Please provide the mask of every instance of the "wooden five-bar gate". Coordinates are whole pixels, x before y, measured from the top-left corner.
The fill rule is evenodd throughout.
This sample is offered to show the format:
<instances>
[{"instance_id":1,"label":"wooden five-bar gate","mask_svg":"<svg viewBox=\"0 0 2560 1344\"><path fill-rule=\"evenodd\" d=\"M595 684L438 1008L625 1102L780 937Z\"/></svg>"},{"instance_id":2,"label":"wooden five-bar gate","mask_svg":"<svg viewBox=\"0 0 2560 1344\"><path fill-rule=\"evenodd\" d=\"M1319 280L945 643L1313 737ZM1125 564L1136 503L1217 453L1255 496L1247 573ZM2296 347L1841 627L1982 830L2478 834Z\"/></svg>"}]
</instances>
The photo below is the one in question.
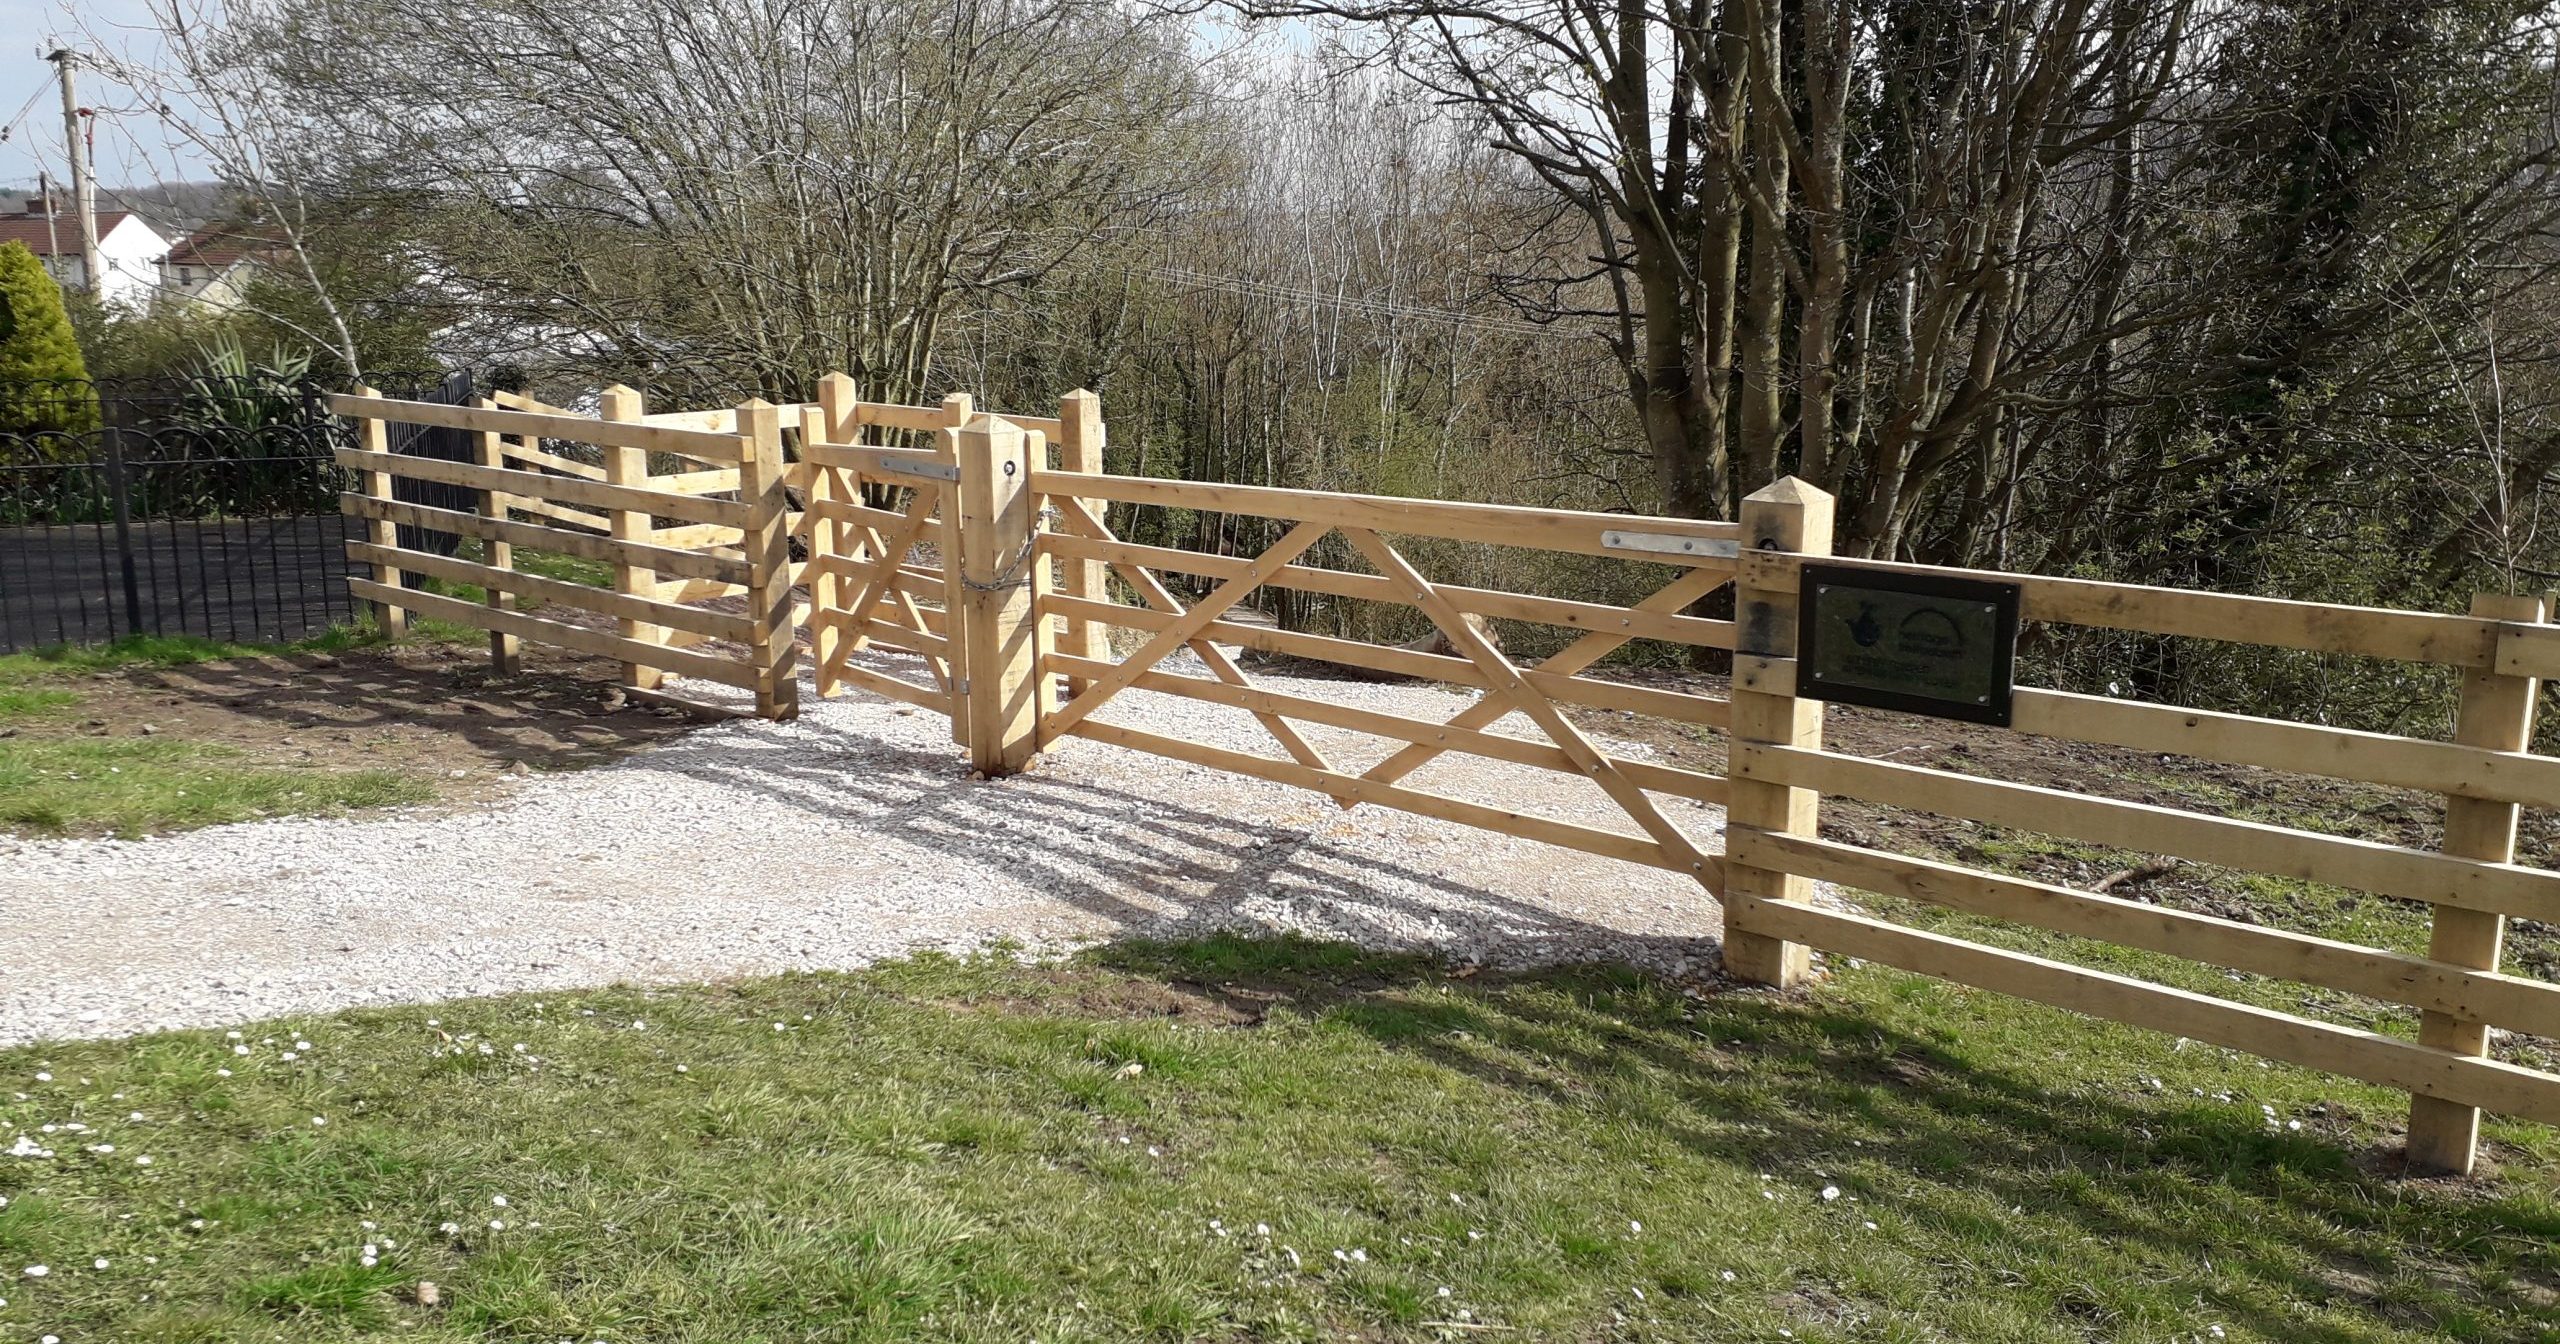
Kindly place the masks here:
<instances>
[{"instance_id":1,"label":"wooden five-bar gate","mask_svg":"<svg viewBox=\"0 0 2560 1344\"><path fill-rule=\"evenodd\" d=\"M650 415L622 388L592 418L522 402L469 409L340 397L365 434L344 462L367 482L347 503L373 530L352 552L377 570L355 588L396 623L401 608L483 626L502 662L519 636L621 659L634 690L660 694L665 672L749 689L766 717L795 713L797 632L804 631L819 694L870 691L946 714L977 769L1004 775L1076 737L1688 875L1725 907L1725 969L1745 981L1797 984L1821 948L2408 1091L2413 1167L2467 1172L2482 1109L2560 1124L2560 1076L2493 1055L2492 1030L2560 1040L2560 986L2503 967L2507 919L2560 920L2560 872L2515 861L2520 807L2560 807L2560 761L2529 750L2540 679L2560 675L2560 631L2541 597L2482 596L2468 615L2373 609L2087 581L1830 559L1831 499L1793 479L1759 492L1732 524L1106 475L1099 401L1074 392L1048 417L986 416L960 395L933 407L863 403L840 374L805 405ZM2441 849L2408 848L2178 807L2066 792L1831 750L1796 663L1801 569L1810 559L1872 573L2014 583L2021 620L2444 665L2463 676L2459 721L2447 742L2020 686L2014 691L2012 731L2438 794L2446 798ZM1819 803L1826 794L2368 892L2430 907L2433 937L2424 953L2364 946L1822 838ZM1814 894L1816 881L2413 1007L2415 1039L2306 1017L1917 929ZM1649 597L1623 603L1439 582L1414 561L1411 538L1636 561L1656 573ZM1409 776L1442 755L1483 757L1591 780L1627 822L1607 827L1423 790ZM1252 680L1228 650L1236 647L1445 683L1478 693L1463 712L1437 722L1329 700L1308 681ZM1264 587L1412 607L1439 633L1439 650L1303 633L1234 619ZM1575 717L1593 709L1654 716L1727 734L1728 776L1610 753ZM1634 640L1732 650L1736 669L1726 697L1628 684L1592 670ZM1154 506L1262 520L1270 543L1254 555L1211 554L1123 541L1109 521ZM1150 732L1105 716L1130 691L1232 708L1268 732L1268 755ZM382 420L444 425L481 435L478 463L425 462L380 451ZM610 591L526 575L509 563L516 546L551 549L613 566ZM1524 664L1488 634L1488 619L1561 629L1561 650ZM1363 766L1328 757L1297 725L1363 734L1384 752ZM1691 836L1666 798L1727 808L1722 853ZM404 502L394 476L478 492L476 507ZM478 539L475 560L414 549L403 526ZM518 611L509 594L610 618L601 629ZM404 587L403 572L480 586L482 602ZM1731 622L1691 614L1726 583L1735 587ZM1360 568L1308 563L1328 535Z\"/></svg>"}]
</instances>

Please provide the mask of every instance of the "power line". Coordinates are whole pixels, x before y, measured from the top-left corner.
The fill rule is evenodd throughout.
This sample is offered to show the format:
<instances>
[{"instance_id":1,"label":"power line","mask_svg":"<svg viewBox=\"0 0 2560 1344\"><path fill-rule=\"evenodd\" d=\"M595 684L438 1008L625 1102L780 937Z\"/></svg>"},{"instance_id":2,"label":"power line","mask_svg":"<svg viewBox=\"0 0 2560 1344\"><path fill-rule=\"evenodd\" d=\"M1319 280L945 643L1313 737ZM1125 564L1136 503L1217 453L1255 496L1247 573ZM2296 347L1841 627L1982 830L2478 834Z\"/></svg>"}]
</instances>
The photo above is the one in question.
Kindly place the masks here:
<instances>
[{"instance_id":1,"label":"power line","mask_svg":"<svg viewBox=\"0 0 2560 1344\"><path fill-rule=\"evenodd\" d=\"M0 124L0 143L6 143L24 123L35 106L53 86L53 79L49 77L40 84L27 100L7 122Z\"/></svg>"}]
</instances>

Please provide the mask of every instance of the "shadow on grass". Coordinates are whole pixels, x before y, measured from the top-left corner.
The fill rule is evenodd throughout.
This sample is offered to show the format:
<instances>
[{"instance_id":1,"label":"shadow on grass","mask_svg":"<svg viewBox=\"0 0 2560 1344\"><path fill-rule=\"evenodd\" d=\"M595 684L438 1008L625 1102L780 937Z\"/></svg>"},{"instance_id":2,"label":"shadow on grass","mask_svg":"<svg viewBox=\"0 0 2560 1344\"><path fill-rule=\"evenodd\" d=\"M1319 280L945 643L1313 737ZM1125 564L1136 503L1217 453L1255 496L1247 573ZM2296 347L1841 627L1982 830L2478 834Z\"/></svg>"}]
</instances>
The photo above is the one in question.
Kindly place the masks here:
<instances>
[{"instance_id":1,"label":"shadow on grass","mask_svg":"<svg viewBox=\"0 0 2560 1344\"><path fill-rule=\"evenodd\" d=\"M1993 1247L2034 1236L2030 1223L2058 1218L2094 1242L2211 1264L2242 1287L2215 1296L2218 1313L2267 1337L2348 1344L2366 1333L2304 1323L2292 1302L2358 1306L2402 1328L2439 1328L2478 1338L2483 1260L2530 1246L2535 1263L2508 1285L2537 1317L2560 1324L2560 1206L2515 1185L2404 1182L2367 1166L2326 1137L2271 1130L2243 1107L2169 1101L2144 1106L2042 1085L2030 1068L1983 1067L1942 1043L1823 997L1736 990L1696 993L1632 971L1588 967L1458 979L1425 958L1371 956L1335 943L1219 937L1187 943L1131 942L1090 953L1087 963L1219 999L1240 1015L1284 1007L1503 1090L1567 1108L1638 1107L1638 1119L1709 1162L1762 1173L1828 1166L1871 1206L1926 1220L1954 1243ZM2056 1297L2063 1315L2105 1316L2104 1288ZM1896 1188L1860 1188L1847 1169L1877 1163L1899 1177Z\"/></svg>"}]
</instances>

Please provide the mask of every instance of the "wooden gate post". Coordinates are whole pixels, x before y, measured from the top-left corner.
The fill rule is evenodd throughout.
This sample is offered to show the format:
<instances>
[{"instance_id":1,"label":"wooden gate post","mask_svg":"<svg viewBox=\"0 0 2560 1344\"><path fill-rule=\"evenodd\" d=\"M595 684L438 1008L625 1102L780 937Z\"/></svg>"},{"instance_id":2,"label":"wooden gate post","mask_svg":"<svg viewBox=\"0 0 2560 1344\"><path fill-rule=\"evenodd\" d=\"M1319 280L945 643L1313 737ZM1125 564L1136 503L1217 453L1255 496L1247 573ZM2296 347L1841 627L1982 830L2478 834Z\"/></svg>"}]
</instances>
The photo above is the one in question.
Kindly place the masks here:
<instances>
[{"instance_id":1,"label":"wooden gate post","mask_svg":"<svg viewBox=\"0 0 2560 1344\"><path fill-rule=\"evenodd\" d=\"M389 450L386 420L376 417L357 417L357 448L368 453L387 454ZM403 639L409 631L406 610L386 603L374 603L373 610L377 630L385 639ZM374 518L366 523L367 539L373 546L388 551L398 548L397 524L385 518ZM364 496L387 503L394 498L392 478L388 472L368 470L361 473ZM372 580L386 589L399 589L403 582L401 571L392 565L376 563ZM355 396L370 399L379 398L380 392L371 386L357 386Z\"/></svg>"},{"instance_id":2,"label":"wooden gate post","mask_svg":"<svg viewBox=\"0 0 2560 1344\"><path fill-rule=\"evenodd\" d=\"M1018 773L1039 750L1039 670L1048 641L1045 622L1035 618L1033 569L1036 563L1036 512L1030 482L1029 436L1010 422L994 416L975 416L964 429L948 431L958 467L957 505L960 552L956 570L946 558L946 572L956 579L963 653L957 718L966 720L966 741L973 767L991 776Z\"/></svg>"},{"instance_id":3,"label":"wooden gate post","mask_svg":"<svg viewBox=\"0 0 2560 1344\"><path fill-rule=\"evenodd\" d=\"M646 488L649 474L646 450L632 447L607 446L602 449L606 482L620 487ZM613 422L638 422L643 418L645 406L641 392L619 383L604 390L600 399L600 418ZM619 541L646 543L651 542L654 518L629 508L614 508L609 513L610 536ZM646 598L657 596L655 572L618 559L614 562L614 588L617 593ZM640 691L656 691L664 681L662 670L628 662L622 668L622 683ZM626 618L619 622L622 638L652 644L661 642L661 631L655 625Z\"/></svg>"},{"instance_id":4,"label":"wooden gate post","mask_svg":"<svg viewBox=\"0 0 2560 1344\"><path fill-rule=\"evenodd\" d=\"M803 460L807 467L806 509L812 515L807 576L811 613L811 655L818 672L818 692L823 697L842 693L843 685L829 679L846 634L826 613L843 610L845 587L835 566L849 558L846 539L859 536L859 531L828 518L822 503L830 500L853 506L863 503L860 477L850 471L819 466L808 460L807 444L815 442L851 444L857 441L858 390L852 379L841 371L828 373L818 381L818 406L803 415ZM856 634L851 647L857 651L866 643Z\"/></svg>"},{"instance_id":5,"label":"wooden gate post","mask_svg":"<svg viewBox=\"0 0 2560 1344\"><path fill-rule=\"evenodd\" d=\"M1060 466L1064 471L1098 475L1104 471L1105 426L1098 394L1080 388L1061 397L1058 416L1061 423ZM1107 563L1097 558L1066 561L1063 586L1067 596L1096 603L1109 601ZM1109 661L1111 656L1105 626L1082 618L1070 618L1064 633L1064 648L1075 656L1095 661ZM1097 519L1106 517L1104 500L1084 500L1084 505ZM1080 691L1091 682L1089 678L1073 678L1069 682L1071 690Z\"/></svg>"},{"instance_id":6,"label":"wooden gate post","mask_svg":"<svg viewBox=\"0 0 2560 1344\"><path fill-rule=\"evenodd\" d=\"M1731 740L1736 747L1753 742L1816 749L1821 745L1824 710L1821 702L1796 698L1793 683L1751 685L1743 663L1752 658L1794 659L1797 650L1798 592L1793 569L1758 576L1746 562L1736 573L1736 666L1730 698ZM1782 987L1796 986L1810 970L1809 948L1748 929L1747 898L1803 903L1811 895L1808 878L1727 861L1723 965L1736 978ZM1743 549L1820 556L1832 553L1834 497L1791 475L1749 495L1739 511ZM1803 836L1816 832L1819 796L1815 791L1745 778L1735 771L1729 783L1728 825Z\"/></svg>"},{"instance_id":7,"label":"wooden gate post","mask_svg":"<svg viewBox=\"0 0 2560 1344\"><path fill-rule=\"evenodd\" d=\"M953 741L965 748L969 745L969 716L959 687L968 680L966 624L969 606L959 573L962 552L959 489L956 482L941 491L938 522L935 529L938 565L943 578L946 651L953 694L949 722ZM957 470L957 432L975 419L974 398L969 393L951 393L941 403L943 427L924 437L927 445L936 448L946 462Z\"/></svg>"},{"instance_id":8,"label":"wooden gate post","mask_svg":"<svg viewBox=\"0 0 2560 1344\"><path fill-rule=\"evenodd\" d=\"M520 671L520 645L516 635L492 628L488 633L492 676L502 678L513 677ZM495 469L506 468L504 436L496 431L478 432L477 456L480 466ZM511 495L492 489L482 491L481 515L501 523L511 518ZM512 570L512 543L491 538L483 541L485 563L493 569ZM485 605L496 610L508 610L512 594L491 584L484 593ZM498 410L500 405L494 398L482 397L476 403L481 409Z\"/></svg>"},{"instance_id":9,"label":"wooden gate post","mask_svg":"<svg viewBox=\"0 0 2560 1344\"><path fill-rule=\"evenodd\" d=\"M763 718L782 721L798 714L798 684L794 656L796 641L786 490L787 465L783 458L779 408L759 397L737 407L736 423L741 451L739 497L751 514L741 540L741 551L750 569L746 611L754 627L749 659L755 674L756 713Z\"/></svg>"},{"instance_id":10,"label":"wooden gate post","mask_svg":"<svg viewBox=\"0 0 2560 1344\"><path fill-rule=\"evenodd\" d=\"M2455 735L2461 745L2518 752L2529 747L2538 695L2536 678L2501 674L2494 666L2465 671ZM2426 1095L2413 1095L2408 1131L2408 1165L2414 1172L2470 1175L2476 1159L2480 1111L2475 1107ZM2448 795L2442 849L2447 854L2502 864L2513 861L2520 809L2515 803ZM2500 913L2434 905L2429 957L2436 961L2494 972L2501 958L2506 919ZM2423 1045L2477 1057L2486 1056L2488 1025L2429 1010L2420 1014L2419 1041ZM2480 593L2472 599L2471 615L2500 621L2543 622L2550 614L2543 597Z\"/></svg>"}]
</instances>

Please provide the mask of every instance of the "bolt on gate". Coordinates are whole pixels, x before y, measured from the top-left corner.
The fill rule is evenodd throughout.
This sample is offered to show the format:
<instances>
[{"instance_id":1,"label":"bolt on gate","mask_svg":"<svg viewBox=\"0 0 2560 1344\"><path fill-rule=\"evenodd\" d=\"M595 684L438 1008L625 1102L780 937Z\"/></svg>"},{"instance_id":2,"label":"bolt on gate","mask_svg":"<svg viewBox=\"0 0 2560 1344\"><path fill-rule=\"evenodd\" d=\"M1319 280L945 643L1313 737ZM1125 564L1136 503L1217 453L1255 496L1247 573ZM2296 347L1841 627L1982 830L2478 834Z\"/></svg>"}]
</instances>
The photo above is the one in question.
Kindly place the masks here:
<instances>
[{"instance_id":1,"label":"bolt on gate","mask_svg":"<svg viewBox=\"0 0 2560 1344\"><path fill-rule=\"evenodd\" d=\"M558 525L580 535L570 551L616 564L616 592L586 608L623 620L611 636L466 603L424 605L393 576L358 582L363 596L756 689L760 713L791 712L791 627L805 623L821 694L862 689L943 713L978 770L1007 774L1077 737L1501 833L1688 874L1724 905L1728 972L1782 987L1804 979L1813 949L1849 955L2408 1091L2413 1168L2468 1171L2483 1109L2560 1124L2560 1075L2490 1056L2492 1028L2560 1040L2560 986L2501 969L2506 918L2560 919L2560 872L2514 861L2519 808L2560 806L2560 761L2528 750L2540 679L2560 675L2560 633L2543 598L2484 595L2462 616L1831 558L1831 498L1791 478L1751 496L1736 524L1107 475L1099 399L1070 393L1054 417L990 416L960 395L934 407L867 404L836 374L804 405L643 417L634 394L609 394L607 420L342 399L349 414L445 416L491 436L490 462L442 478L490 492L479 516L390 503L374 485L348 505L380 526L413 521L500 543L555 544ZM2013 585L2018 620L2447 665L2465 678L2452 741L2005 685L2010 731L2434 793L2447 799L2442 849L2427 850L1858 756L1825 746L1822 688L1798 669L1807 564L1873 577ZM2429 907L2434 935L2425 953L2360 945L1822 838L1819 803L1826 794L2353 889ZM2341 1025L1943 935L1815 897L1817 881L2414 1008L2416 1039ZM1435 582L1392 537L1640 561L1662 580L1649 597L1627 603ZM1412 775L1442 757L1497 759L1589 779L1629 821L1621 831L1419 788ZM1478 695L1445 722L1392 714L1254 682L1226 649L1235 647L1444 683ZM1231 619L1244 598L1269 586L1418 610L1449 653L1272 628ZM1610 753L1572 717L1590 709L1648 715L1727 734L1729 776ZM1110 528L1111 506L1184 508L1263 520L1270 543L1250 557L1129 543ZM1148 732L1102 716L1131 690L1227 706L1261 724L1276 750L1269 756ZM1591 675L1594 665L1636 639L1733 651L1728 697L1634 685ZM652 627L707 632L701 598L747 596L748 613L716 626L752 651L726 668L677 656ZM497 561L436 570L377 537L359 557L551 598ZM1484 619L1543 624L1571 636L1558 652L1524 665L1483 632ZM1725 853L1708 852L1664 808L1666 798L1728 808ZM1364 767L1331 758L1299 726L1348 730L1386 751ZM534 444L558 436L682 468L600 467ZM1367 571L1307 562L1326 535L1339 534ZM1726 582L1737 589L1731 622L1688 614ZM914 656L908 677L854 657L871 647ZM373 476L403 467L362 450L346 463ZM796 460L782 463L780 422L797 417ZM1206 676L1169 670L1175 651L1190 650ZM1116 657L1108 630L1128 631L1133 651Z\"/></svg>"}]
</instances>

